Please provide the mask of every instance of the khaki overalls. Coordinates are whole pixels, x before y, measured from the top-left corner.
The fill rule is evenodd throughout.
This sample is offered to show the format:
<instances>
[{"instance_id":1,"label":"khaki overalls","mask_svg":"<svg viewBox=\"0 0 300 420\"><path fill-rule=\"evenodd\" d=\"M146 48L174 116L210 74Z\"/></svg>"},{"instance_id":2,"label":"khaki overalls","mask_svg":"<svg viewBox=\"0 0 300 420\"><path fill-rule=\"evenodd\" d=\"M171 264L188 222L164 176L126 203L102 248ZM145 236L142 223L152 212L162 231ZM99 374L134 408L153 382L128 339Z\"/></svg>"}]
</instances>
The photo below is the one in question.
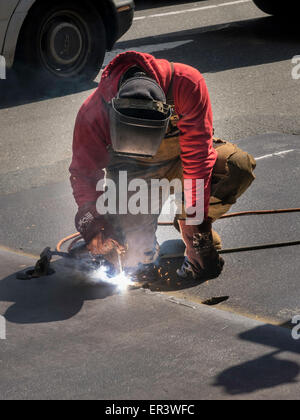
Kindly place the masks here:
<instances>
[{"instance_id":1,"label":"khaki overalls","mask_svg":"<svg viewBox=\"0 0 300 420\"><path fill-rule=\"evenodd\" d=\"M209 216L215 221L228 212L237 199L249 188L255 178L253 171L256 166L254 158L233 144L216 138L214 146L218 153L218 158L214 167L209 212ZM180 156L179 137L175 136L164 139L157 155L152 160L124 158L112 154L106 177L118 184L119 172L126 171L128 176L128 183L133 179L142 179L146 181L150 192L151 179L166 179L170 181L177 179L183 180L182 167ZM134 267L140 264L149 264L157 258L159 250L156 238L156 233L159 214L118 214L109 216L109 220L112 222L122 241L128 245L128 251L125 258L125 266ZM160 202L156 206L161 210L164 203ZM129 200L134 193L128 193ZM148 200L152 199L149 192Z\"/></svg>"}]
</instances>

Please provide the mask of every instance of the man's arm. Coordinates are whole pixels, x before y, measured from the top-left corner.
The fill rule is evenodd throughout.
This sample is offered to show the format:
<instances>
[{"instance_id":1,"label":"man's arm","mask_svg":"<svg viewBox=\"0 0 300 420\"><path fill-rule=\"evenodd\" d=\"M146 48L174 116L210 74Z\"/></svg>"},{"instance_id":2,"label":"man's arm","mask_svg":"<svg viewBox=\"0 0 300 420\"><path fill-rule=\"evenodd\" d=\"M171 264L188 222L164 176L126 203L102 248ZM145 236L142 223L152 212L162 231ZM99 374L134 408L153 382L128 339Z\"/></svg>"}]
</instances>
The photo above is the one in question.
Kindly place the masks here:
<instances>
[{"instance_id":1,"label":"man's arm","mask_svg":"<svg viewBox=\"0 0 300 420\"><path fill-rule=\"evenodd\" d=\"M213 278L218 276L222 271L225 262L220 257L213 244L212 231L212 220L208 217L211 188L211 181L213 168L217 157L217 154L213 147L213 122L211 104L206 84L201 74L194 69L188 68L189 74L180 85L179 91L181 96L179 98L181 118L178 127L181 132L181 157L183 165L184 178L193 180L204 179L204 220L196 225L189 225L186 220L180 220L179 223L183 239L186 245L186 254L194 273L200 278ZM185 193L186 202L195 206L197 198L196 193L196 187Z\"/></svg>"},{"instance_id":2,"label":"man's arm","mask_svg":"<svg viewBox=\"0 0 300 420\"><path fill-rule=\"evenodd\" d=\"M180 118L178 125L181 135L180 139L182 164L183 164L184 179L195 180L204 180L204 207L205 219L207 219L208 215L211 186L212 171L216 160L217 154L213 147L213 122L212 109L208 91L205 81L201 74L196 70L186 66L189 72L188 77L183 77L175 94L178 99ZM188 192L189 197L186 197L187 202L195 206L196 204L196 187L192 192Z\"/></svg>"},{"instance_id":3,"label":"man's arm","mask_svg":"<svg viewBox=\"0 0 300 420\"><path fill-rule=\"evenodd\" d=\"M105 220L103 216L99 215L96 209L96 202L101 193L97 192L96 188L98 181L104 178L104 170L108 161L108 156L107 147L100 127L97 123L92 123L87 119L83 110L81 110L78 115L76 122L74 131L73 150L73 156L72 163L70 167L71 178L70 179L74 196L78 206L78 212L76 216L75 222L77 230L82 234L88 244L101 230L105 228Z\"/></svg>"}]
</instances>

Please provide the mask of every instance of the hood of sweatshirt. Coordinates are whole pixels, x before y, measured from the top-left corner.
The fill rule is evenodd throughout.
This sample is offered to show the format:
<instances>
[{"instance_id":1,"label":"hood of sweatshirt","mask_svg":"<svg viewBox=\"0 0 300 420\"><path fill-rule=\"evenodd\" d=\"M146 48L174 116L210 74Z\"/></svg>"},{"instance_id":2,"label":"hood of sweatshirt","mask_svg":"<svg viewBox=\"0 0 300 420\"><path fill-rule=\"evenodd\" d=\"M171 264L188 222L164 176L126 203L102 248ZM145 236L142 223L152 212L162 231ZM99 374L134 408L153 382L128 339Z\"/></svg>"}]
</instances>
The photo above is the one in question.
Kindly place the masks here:
<instances>
[{"instance_id":1,"label":"hood of sweatshirt","mask_svg":"<svg viewBox=\"0 0 300 420\"><path fill-rule=\"evenodd\" d=\"M105 69L102 75L101 81L99 85L99 92L105 101L108 102L116 96L120 80L123 74L132 66L137 66L142 69L161 86L165 93L167 95L172 76L172 71L170 63L167 60L154 58L152 55L133 51L129 51L121 54L111 61L109 65Z\"/></svg>"}]
</instances>

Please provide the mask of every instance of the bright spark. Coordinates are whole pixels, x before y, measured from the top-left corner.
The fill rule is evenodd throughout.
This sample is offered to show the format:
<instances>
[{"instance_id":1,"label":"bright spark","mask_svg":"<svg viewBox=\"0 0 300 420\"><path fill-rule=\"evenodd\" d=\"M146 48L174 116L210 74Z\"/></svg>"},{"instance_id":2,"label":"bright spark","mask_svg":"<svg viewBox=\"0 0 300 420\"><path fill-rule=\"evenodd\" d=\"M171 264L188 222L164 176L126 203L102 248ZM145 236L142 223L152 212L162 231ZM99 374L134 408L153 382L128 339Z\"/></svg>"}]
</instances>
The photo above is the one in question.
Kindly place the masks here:
<instances>
[{"instance_id":1,"label":"bright spark","mask_svg":"<svg viewBox=\"0 0 300 420\"><path fill-rule=\"evenodd\" d=\"M102 283L106 283L111 285L116 286L119 291L126 291L127 289L130 285L134 285L134 282L126 275L124 271L114 277L109 277L108 274L108 268L104 266L101 266L101 267L93 272L90 279L93 283L97 284Z\"/></svg>"}]
</instances>

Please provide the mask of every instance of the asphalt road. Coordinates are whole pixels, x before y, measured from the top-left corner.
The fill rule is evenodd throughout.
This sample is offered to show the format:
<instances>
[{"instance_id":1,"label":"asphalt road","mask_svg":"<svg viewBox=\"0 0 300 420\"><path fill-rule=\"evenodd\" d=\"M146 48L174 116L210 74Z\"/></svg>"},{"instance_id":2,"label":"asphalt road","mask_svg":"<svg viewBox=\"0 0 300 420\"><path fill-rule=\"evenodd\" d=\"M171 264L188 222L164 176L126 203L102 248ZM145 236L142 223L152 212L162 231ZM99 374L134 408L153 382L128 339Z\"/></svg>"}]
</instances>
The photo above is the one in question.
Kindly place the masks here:
<instances>
[{"instance_id":1,"label":"asphalt road","mask_svg":"<svg viewBox=\"0 0 300 420\"><path fill-rule=\"evenodd\" d=\"M205 75L213 104L216 135L232 140L269 132L275 132L293 134L300 133L298 113L300 97L296 94L299 82L292 79L292 57L299 54L299 35L292 27L280 24L262 13L250 2L241 3L224 7L188 12L192 8L219 4L223 2L210 0L197 2L167 1L162 2L165 6L151 9L143 8L143 2L138 2L138 9L136 19L146 16L145 20L135 20L133 27L116 46L115 51L107 55L106 63L118 52L130 49L145 51L173 61L183 62L196 67ZM6 195L28 190L34 187L52 184L65 180L68 175L67 170L71 158L72 132L76 115L81 105L95 87L96 82L86 87L75 87L67 92L59 88L48 95L26 87L26 81L17 83L13 80L1 82L0 122L1 128L0 193ZM179 15L168 15L152 19L153 14L171 13L178 10L187 12Z\"/></svg>"},{"instance_id":2,"label":"asphalt road","mask_svg":"<svg viewBox=\"0 0 300 420\"><path fill-rule=\"evenodd\" d=\"M299 149L300 131L299 112L300 98L298 94L300 81L292 78L292 58L300 53L298 32L293 24L276 20L263 14L249 1L226 2L221 0L194 1L172 1L156 2L137 1L137 10L133 27L106 57L105 64L118 53L128 50L144 51L175 62L183 62L199 69L205 76L212 100L216 135L238 143L259 158L256 183L233 210L246 210L285 207L299 207ZM72 134L75 118L82 103L96 87L98 79L87 86L74 86L68 89L59 87L50 93L26 86L26 81L17 81L12 73L10 80L0 82L0 249L11 249L37 255L47 245L54 247L60 238L74 232L75 206L68 180L68 171L72 150ZM187 302L198 302L214 296L230 296L220 308L272 323L287 324L294 315L300 314L299 263L299 248L293 247L272 251L226 256L226 269L219 280L196 286L164 287L157 287L158 291L166 291ZM30 299L31 293L10 280L15 272L33 261L4 252L1 256L0 311L15 328L13 334L17 337L20 324L50 323L54 341L59 328L59 322L75 317L71 324L65 324L71 334L89 315L97 322L97 305L85 310L77 291L74 305L58 296L62 288L50 287L51 300L59 306L70 305L70 312L53 313L53 308L39 306L38 313L33 309L37 302L47 301L45 288L40 301L37 292ZM218 227L226 247L242 246L255 243L276 242L299 239L299 215L220 221ZM28 392L6 393L1 389L3 395L9 398L20 395L27 399L31 391L40 396L56 396L55 388L49 390L44 383L40 394L28 383L29 365L22 370L24 383L30 388ZM226 375L218 378L225 387L224 393L203 392L190 394L190 397L224 397L240 395ZM159 230L159 239L167 251L180 249L179 238L173 230ZM72 394L72 379L68 382L70 397L88 397L89 379L85 375L84 390L80 393L78 380ZM137 294L130 298L137 314L147 307L147 297ZM262 327L242 318L232 320L237 325L236 336L247 329ZM297 365L293 365L288 379L280 376L269 387L290 383L298 374ZM115 397L134 398L134 391L122 392L107 374L111 392L116 389ZM161 317L174 316L172 310L170 314L155 299L149 302L151 310L162 310ZM240 394L249 396L254 391L269 388L265 384L250 384ZM104 296L102 301L108 311L110 301L117 315L121 317L118 301L106 300ZM41 329L35 345L35 356L39 362L37 348L43 341L45 331ZM35 328L30 327L28 335L21 338L22 345L27 345ZM176 388L165 397L179 397L182 388ZM198 313L192 316L191 325L197 328ZM256 398L275 395L271 392L254 394ZM180 332L187 327L189 317L181 323ZM92 362L86 372L77 371L78 378L92 369ZM228 354L235 349L235 342L227 347ZM159 334L159 329L153 327L146 332ZM72 337L61 350L65 352L72 342ZM75 359L75 352L68 361L70 369ZM291 396L289 386L282 395L286 397ZM214 346L206 347L207 354L212 354ZM181 375L188 374L190 367L186 365ZM219 357L217 353L211 359L212 365ZM227 369L234 364L234 360L228 360ZM108 392L96 395L107 399ZM92 331L89 336L92 341L97 339ZM19 343L17 339L11 345L11 350ZM8 370L5 379L11 386ZM146 398L144 391L135 397ZM52 364L58 363L51 352ZM10 307L9 302L18 302L17 306ZM204 339L194 344L204 346ZM271 370L275 360L268 360ZM130 315L123 325L132 322ZM183 310L176 318L187 315ZM103 339L111 338L108 330ZM249 374L248 366L242 374ZM181 261L175 260L174 269ZM203 321L200 331L206 329ZM178 352L184 351L178 343ZM288 352L290 345L282 346ZM217 316L223 319L222 311Z\"/></svg>"}]
</instances>

